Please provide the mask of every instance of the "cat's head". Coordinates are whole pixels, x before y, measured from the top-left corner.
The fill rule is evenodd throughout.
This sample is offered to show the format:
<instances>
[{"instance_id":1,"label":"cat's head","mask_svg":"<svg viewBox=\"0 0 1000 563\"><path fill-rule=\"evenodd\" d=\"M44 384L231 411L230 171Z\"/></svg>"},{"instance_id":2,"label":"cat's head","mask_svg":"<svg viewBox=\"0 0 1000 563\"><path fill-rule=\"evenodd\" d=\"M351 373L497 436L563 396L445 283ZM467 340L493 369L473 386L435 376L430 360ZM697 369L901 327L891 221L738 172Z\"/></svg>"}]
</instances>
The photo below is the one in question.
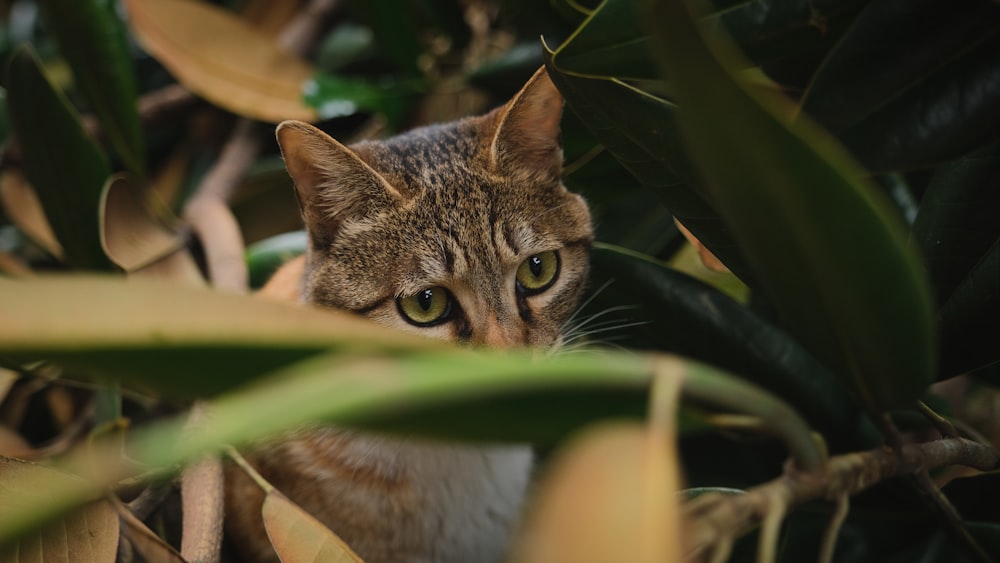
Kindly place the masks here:
<instances>
[{"instance_id":1,"label":"cat's head","mask_svg":"<svg viewBox=\"0 0 1000 563\"><path fill-rule=\"evenodd\" d=\"M501 347L522 345L545 346L558 342L562 325L574 311L586 279L592 232L590 216L583 198L567 191L560 181L562 159L559 126L564 101L542 68L510 102L485 115L418 129L390 139L345 147L314 127L300 122L284 122L276 134L296 190L310 241L302 296L306 302L361 313L381 323L437 337Z\"/></svg>"}]
</instances>

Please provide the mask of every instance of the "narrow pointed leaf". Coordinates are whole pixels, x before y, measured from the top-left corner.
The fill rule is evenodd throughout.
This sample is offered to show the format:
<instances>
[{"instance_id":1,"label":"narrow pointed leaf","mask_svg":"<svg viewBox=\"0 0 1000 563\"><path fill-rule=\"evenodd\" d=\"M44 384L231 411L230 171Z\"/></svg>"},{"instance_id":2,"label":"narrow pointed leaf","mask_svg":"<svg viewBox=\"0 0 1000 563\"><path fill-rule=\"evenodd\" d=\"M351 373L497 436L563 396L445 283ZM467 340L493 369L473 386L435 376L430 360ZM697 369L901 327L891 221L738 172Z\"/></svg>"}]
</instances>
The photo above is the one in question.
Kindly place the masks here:
<instances>
[{"instance_id":1,"label":"narrow pointed leaf","mask_svg":"<svg viewBox=\"0 0 1000 563\"><path fill-rule=\"evenodd\" d=\"M829 137L805 119L789 126L790 102L759 89L749 90L729 73L736 55L719 39L708 45L684 2L660 1L649 3L649 21L658 40L656 53L674 80L681 107L680 121L690 152L705 179L717 209L733 231L762 287L792 332L816 357L829 364L867 409L874 412L909 405L925 392L935 365L935 344L928 285L914 256L907 251L900 226L872 186L862 180L864 173Z\"/></svg>"},{"instance_id":2,"label":"narrow pointed leaf","mask_svg":"<svg viewBox=\"0 0 1000 563\"><path fill-rule=\"evenodd\" d=\"M110 143L129 171L141 177L145 172L145 156L144 143L137 110L137 87L124 26L116 12L117 2L106 0L42 0L40 4L45 23L58 42L62 54L71 67L77 86L101 124Z\"/></svg>"},{"instance_id":3,"label":"narrow pointed leaf","mask_svg":"<svg viewBox=\"0 0 1000 563\"><path fill-rule=\"evenodd\" d=\"M334 533L317 520L277 491L273 490L266 495L262 509L264 525L273 547L283 563L362 563L362 559L342 540Z\"/></svg>"},{"instance_id":4,"label":"narrow pointed leaf","mask_svg":"<svg viewBox=\"0 0 1000 563\"><path fill-rule=\"evenodd\" d=\"M45 76L33 51L28 46L16 50L7 68L8 110L13 128L21 146L27 179L36 190L49 223L64 251L65 261L74 268L105 270L113 267L101 248L98 218L98 204L103 185L111 173L106 157L82 128L77 114L66 99Z\"/></svg>"}]
</instances>

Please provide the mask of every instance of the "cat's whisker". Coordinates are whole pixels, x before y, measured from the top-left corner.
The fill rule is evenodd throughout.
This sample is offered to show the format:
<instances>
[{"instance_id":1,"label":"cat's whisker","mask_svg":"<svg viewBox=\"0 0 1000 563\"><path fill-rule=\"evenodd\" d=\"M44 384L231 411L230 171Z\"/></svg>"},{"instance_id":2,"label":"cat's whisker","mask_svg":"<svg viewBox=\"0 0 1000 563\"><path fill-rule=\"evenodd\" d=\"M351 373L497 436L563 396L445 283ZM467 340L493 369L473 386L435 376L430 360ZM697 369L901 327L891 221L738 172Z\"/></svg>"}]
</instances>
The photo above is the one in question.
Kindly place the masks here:
<instances>
[{"instance_id":1,"label":"cat's whisker","mask_svg":"<svg viewBox=\"0 0 1000 563\"><path fill-rule=\"evenodd\" d=\"M582 303L575 310L561 325L561 329L564 329L572 324L572 323L585 308L596 298L612 284L617 280L611 279L603 284L597 289Z\"/></svg>"},{"instance_id":2,"label":"cat's whisker","mask_svg":"<svg viewBox=\"0 0 1000 563\"><path fill-rule=\"evenodd\" d=\"M638 306L628 305L621 305L619 306L611 307L598 312L573 324L569 325L564 323L563 334L571 334L582 331L590 326L594 326L595 321L609 314L624 311L636 309ZM615 318L610 320L614 322Z\"/></svg>"}]
</instances>

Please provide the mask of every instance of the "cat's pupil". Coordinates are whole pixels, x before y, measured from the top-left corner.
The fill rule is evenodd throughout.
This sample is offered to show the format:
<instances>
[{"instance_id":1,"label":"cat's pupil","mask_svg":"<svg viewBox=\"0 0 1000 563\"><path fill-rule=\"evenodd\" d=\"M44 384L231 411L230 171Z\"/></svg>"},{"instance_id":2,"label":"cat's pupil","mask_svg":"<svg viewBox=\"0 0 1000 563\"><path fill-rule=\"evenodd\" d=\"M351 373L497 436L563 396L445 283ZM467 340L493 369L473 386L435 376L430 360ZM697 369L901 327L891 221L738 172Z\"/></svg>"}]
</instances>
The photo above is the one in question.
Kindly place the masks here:
<instances>
[{"instance_id":1,"label":"cat's pupil","mask_svg":"<svg viewBox=\"0 0 1000 563\"><path fill-rule=\"evenodd\" d=\"M430 310L433 302L433 289L425 289L419 293L417 297L417 303L420 308L425 312Z\"/></svg>"},{"instance_id":2,"label":"cat's pupil","mask_svg":"<svg viewBox=\"0 0 1000 563\"><path fill-rule=\"evenodd\" d=\"M533 255L528 259L529 265L528 263L529 269L533 277L538 278L542 273L543 266L541 258L537 255Z\"/></svg>"}]
</instances>

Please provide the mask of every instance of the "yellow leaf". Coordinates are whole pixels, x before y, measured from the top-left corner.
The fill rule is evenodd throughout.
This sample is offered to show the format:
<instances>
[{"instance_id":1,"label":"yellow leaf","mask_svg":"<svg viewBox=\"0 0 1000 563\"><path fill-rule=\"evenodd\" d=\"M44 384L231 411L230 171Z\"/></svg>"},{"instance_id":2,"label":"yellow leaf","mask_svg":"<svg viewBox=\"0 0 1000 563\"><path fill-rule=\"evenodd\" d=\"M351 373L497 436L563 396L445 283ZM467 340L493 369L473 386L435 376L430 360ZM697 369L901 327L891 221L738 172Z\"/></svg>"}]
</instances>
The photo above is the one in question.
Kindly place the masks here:
<instances>
[{"instance_id":1,"label":"yellow leaf","mask_svg":"<svg viewBox=\"0 0 1000 563\"><path fill-rule=\"evenodd\" d=\"M63 249L56 237L46 217L41 203L34 189L29 185L21 172L16 170L7 170L0 177L0 204L6 214L16 226L30 238L55 257L61 259L63 255Z\"/></svg>"},{"instance_id":2,"label":"yellow leaf","mask_svg":"<svg viewBox=\"0 0 1000 563\"><path fill-rule=\"evenodd\" d=\"M316 112L302 101L302 85L314 75L314 69L305 61L278 46L275 40L232 13L204 2L192 0L126 0L130 26L149 53L162 63L184 86L218 106L251 119L275 123L287 119L316 121Z\"/></svg>"},{"instance_id":3,"label":"yellow leaf","mask_svg":"<svg viewBox=\"0 0 1000 563\"><path fill-rule=\"evenodd\" d=\"M30 532L20 538L16 545L0 552L0 563L57 563L66 562L111 563L115 561L119 535L119 522L117 514L106 502L97 502L77 511L37 531ZM0 520L15 518L28 507L78 486L82 481L77 477L39 465L7 457L0 458Z\"/></svg>"},{"instance_id":4,"label":"yellow leaf","mask_svg":"<svg viewBox=\"0 0 1000 563\"><path fill-rule=\"evenodd\" d=\"M585 431L553 463L552 468L542 482L532 510L514 552L516 563L604 563L612 561L635 563L671 563L683 561L678 492L680 479L672 436L665 441L661 432L648 429L636 423L608 423Z\"/></svg>"},{"instance_id":5,"label":"yellow leaf","mask_svg":"<svg viewBox=\"0 0 1000 563\"><path fill-rule=\"evenodd\" d=\"M268 493L263 504L262 513L266 530L273 547L283 563L361 563L362 559L356 554L338 537L321 523L276 491L272 490Z\"/></svg>"}]
</instances>

